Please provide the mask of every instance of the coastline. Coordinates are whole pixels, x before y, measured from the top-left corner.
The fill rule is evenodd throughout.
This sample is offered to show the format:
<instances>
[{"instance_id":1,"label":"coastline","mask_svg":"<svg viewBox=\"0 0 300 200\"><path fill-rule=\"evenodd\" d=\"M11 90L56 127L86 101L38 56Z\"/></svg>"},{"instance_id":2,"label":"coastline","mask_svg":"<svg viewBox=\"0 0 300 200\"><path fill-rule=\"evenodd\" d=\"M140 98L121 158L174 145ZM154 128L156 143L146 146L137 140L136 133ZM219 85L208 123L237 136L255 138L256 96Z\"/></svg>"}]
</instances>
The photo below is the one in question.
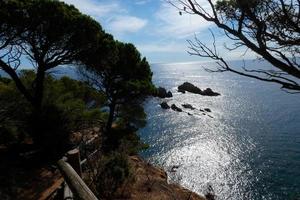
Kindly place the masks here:
<instances>
[{"instance_id":1,"label":"coastline","mask_svg":"<svg viewBox=\"0 0 300 200\"><path fill-rule=\"evenodd\" d=\"M147 162L139 156L129 156L129 162L132 168L134 175L134 181L125 187L129 187L130 193L130 198L128 199L134 200L138 200L147 198L147 200L172 200L176 199L185 200L205 200L206 198L199 195L177 184L172 183L168 183L168 177L166 172L162 169Z\"/></svg>"}]
</instances>

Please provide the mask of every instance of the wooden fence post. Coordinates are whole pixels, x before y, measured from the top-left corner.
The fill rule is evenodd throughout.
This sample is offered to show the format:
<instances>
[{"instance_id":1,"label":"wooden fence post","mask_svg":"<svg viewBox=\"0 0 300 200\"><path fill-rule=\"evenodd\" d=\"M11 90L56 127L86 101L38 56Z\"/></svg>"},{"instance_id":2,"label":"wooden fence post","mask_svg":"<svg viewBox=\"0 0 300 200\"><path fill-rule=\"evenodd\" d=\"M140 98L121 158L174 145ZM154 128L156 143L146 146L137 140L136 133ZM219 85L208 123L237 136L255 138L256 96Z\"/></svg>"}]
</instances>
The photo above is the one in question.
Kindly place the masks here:
<instances>
[{"instance_id":1,"label":"wooden fence post","mask_svg":"<svg viewBox=\"0 0 300 200\"><path fill-rule=\"evenodd\" d=\"M66 157L67 155L67 161L77 173L81 178L82 174L82 170L81 166L80 153L79 149L75 149L68 151Z\"/></svg>"},{"instance_id":2,"label":"wooden fence post","mask_svg":"<svg viewBox=\"0 0 300 200\"><path fill-rule=\"evenodd\" d=\"M97 198L88 187L81 178L76 172L70 165L62 159L58 161L58 167L60 170L63 176L75 197L80 200L98 200Z\"/></svg>"}]
</instances>

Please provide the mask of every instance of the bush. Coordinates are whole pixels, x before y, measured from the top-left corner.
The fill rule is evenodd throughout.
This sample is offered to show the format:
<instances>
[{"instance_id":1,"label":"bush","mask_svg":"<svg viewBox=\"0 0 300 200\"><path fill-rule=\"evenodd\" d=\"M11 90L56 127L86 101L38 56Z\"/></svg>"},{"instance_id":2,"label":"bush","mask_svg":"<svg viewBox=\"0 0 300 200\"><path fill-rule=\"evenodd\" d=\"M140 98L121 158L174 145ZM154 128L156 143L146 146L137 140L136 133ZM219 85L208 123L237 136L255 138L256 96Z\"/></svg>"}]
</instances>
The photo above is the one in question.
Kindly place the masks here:
<instances>
[{"instance_id":1,"label":"bush","mask_svg":"<svg viewBox=\"0 0 300 200\"><path fill-rule=\"evenodd\" d=\"M44 154L51 159L56 159L63 155L63 153L67 151L70 147L70 145L68 142L69 134L71 130L69 126L70 123L68 117L64 113L64 111L55 105L48 105L44 106L41 113L32 113L27 122L27 131L32 137L36 145L43 150Z\"/></svg>"},{"instance_id":2,"label":"bush","mask_svg":"<svg viewBox=\"0 0 300 200\"><path fill-rule=\"evenodd\" d=\"M0 135L1 143L7 144L21 142L25 136L30 136L34 141L34 143L50 154L55 157L61 154L69 146L68 141L68 137L70 132L79 130L96 124L99 125L99 121L103 121L104 116L99 107L104 103L105 99L103 95L83 82L64 77L60 79L56 79L48 75L45 79L44 99L42 107L39 111L33 110L32 106L29 104L16 88L14 82L6 78L0 78ZM22 81L28 89L32 88L31 84L34 80L35 72L30 70L24 70L19 73Z\"/></svg>"},{"instance_id":3,"label":"bush","mask_svg":"<svg viewBox=\"0 0 300 200\"><path fill-rule=\"evenodd\" d=\"M29 104L17 90L14 83L9 79L0 77L0 140L1 144L10 145L15 143L19 143L23 139L26 134L25 130L25 121L28 117L28 115L31 111L31 108Z\"/></svg>"},{"instance_id":4,"label":"bush","mask_svg":"<svg viewBox=\"0 0 300 200\"><path fill-rule=\"evenodd\" d=\"M144 150L148 148L148 145L142 142L140 138L137 134L135 128L125 127L127 128L121 127L117 127L112 129L109 133L105 133L105 140L103 146L103 150L106 152L110 152L117 151L126 153L128 155L134 155L138 154L139 151Z\"/></svg>"},{"instance_id":5,"label":"bush","mask_svg":"<svg viewBox=\"0 0 300 200\"><path fill-rule=\"evenodd\" d=\"M116 192L119 187L130 177L130 167L128 162L127 155L122 153L118 153L114 153L109 155L102 159L101 164L98 168L97 171L97 176L95 182L96 188L96 192L99 196L101 198L106 198L110 199L116 196Z\"/></svg>"}]
</instances>

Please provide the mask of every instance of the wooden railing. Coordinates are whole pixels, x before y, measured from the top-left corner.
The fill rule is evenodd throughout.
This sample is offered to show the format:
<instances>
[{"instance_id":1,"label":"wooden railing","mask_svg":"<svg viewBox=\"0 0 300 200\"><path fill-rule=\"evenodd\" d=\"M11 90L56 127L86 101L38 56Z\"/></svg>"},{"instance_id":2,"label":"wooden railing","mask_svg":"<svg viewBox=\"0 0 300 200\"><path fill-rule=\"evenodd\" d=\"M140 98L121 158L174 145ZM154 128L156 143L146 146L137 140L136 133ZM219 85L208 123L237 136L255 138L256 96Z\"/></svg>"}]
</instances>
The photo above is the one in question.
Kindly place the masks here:
<instances>
[{"instance_id":1,"label":"wooden railing","mask_svg":"<svg viewBox=\"0 0 300 200\"><path fill-rule=\"evenodd\" d=\"M97 198L84 182L78 174L72 167L72 166L63 159L62 159L58 161L58 167L60 171L68 185L68 186L75 197L80 200L98 200ZM72 194L68 193L68 195L72 196Z\"/></svg>"},{"instance_id":2,"label":"wooden railing","mask_svg":"<svg viewBox=\"0 0 300 200\"><path fill-rule=\"evenodd\" d=\"M67 152L65 157L64 157L57 162L58 167L66 183L65 182L64 189L64 198L62 199L68 199L68 200L76 198L76 199L83 200L98 200L98 199L93 193L90 189L81 178L82 174L82 166L87 160L90 157L99 151L97 149L95 150L91 153L82 161L81 162L80 156L80 152L78 148L72 150ZM85 145L89 145L94 142L97 143L96 140L100 138L96 137L95 137L85 143Z\"/></svg>"}]
</instances>

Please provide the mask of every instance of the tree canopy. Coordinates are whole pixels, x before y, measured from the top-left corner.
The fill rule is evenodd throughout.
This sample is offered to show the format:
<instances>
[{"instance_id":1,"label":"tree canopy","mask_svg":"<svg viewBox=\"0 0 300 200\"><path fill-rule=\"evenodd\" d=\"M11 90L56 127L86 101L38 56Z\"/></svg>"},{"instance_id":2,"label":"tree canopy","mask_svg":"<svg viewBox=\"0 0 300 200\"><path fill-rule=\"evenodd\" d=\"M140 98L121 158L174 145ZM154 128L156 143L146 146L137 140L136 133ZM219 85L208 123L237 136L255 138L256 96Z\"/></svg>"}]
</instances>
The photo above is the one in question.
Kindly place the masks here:
<instances>
[{"instance_id":1,"label":"tree canopy","mask_svg":"<svg viewBox=\"0 0 300 200\"><path fill-rule=\"evenodd\" d=\"M63 153L68 144L68 137L71 132L80 130L94 126L99 126L99 122L104 120L106 116L99 108L105 103L105 96L83 82L74 80L67 77L63 77L59 79L55 78L48 74L45 78L44 94L45 98L44 106L39 116L40 118L38 122L33 118L32 113L33 108L30 104L18 91L12 79L4 78L0 78L0 145L18 144L23 142L25 138L34 139L35 144L42 145L42 148L50 153L58 152ZM26 87L29 87L36 75L33 70L20 70L19 75L20 79ZM34 131L37 129L41 130L38 132Z\"/></svg>"},{"instance_id":2,"label":"tree canopy","mask_svg":"<svg viewBox=\"0 0 300 200\"><path fill-rule=\"evenodd\" d=\"M68 5L62 2L51 0L14 0L10 1L0 1L0 69L4 70L14 81L19 90L34 107L40 108L42 104L44 79L46 71L54 68L60 65L70 64L79 62L81 55L93 48L100 38L103 33L100 25L88 16L82 14L73 6ZM25 87L18 75L16 71L22 63L22 59L26 59L36 70L36 76L31 89Z\"/></svg>"},{"instance_id":3,"label":"tree canopy","mask_svg":"<svg viewBox=\"0 0 300 200\"><path fill-rule=\"evenodd\" d=\"M201 41L196 36L195 40L189 40L190 48L189 54L211 58L217 61L218 65L218 69L210 69L210 71L219 72L230 71L245 76L258 79L264 81L277 83L281 85L283 89L294 92L300 91L299 79L300 79L299 49L300 43L300 16L299 12L300 8L299 0L217 0L219 1L205 0L209 7L204 9L203 4L196 0L168 0L179 9L181 13L195 14L209 22L215 24L219 29L223 30L227 37L234 42L233 47L225 47L230 51L244 48L252 50L256 54L270 63L275 69L251 69L244 67L240 69L236 69L230 66L222 56L220 56L215 45L215 38L213 34L213 46L211 47Z\"/></svg>"},{"instance_id":4,"label":"tree canopy","mask_svg":"<svg viewBox=\"0 0 300 200\"><path fill-rule=\"evenodd\" d=\"M8 1L0 1L0 69L7 73L11 79L1 79L0 88L0 102L4 102L0 110L5 116L0 118L0 129L10 131L11 127L21 129L11 118L24 122L23 130L30 134L36 144L43 146L52 135L65 135L70 131L69 127L75 127L79 120L87 118L91 120L92 115L96 120L106 115L99 111L105 101L110 110L107 121L107 131L112 127L112 123L116 120L120 121L127 126L131 123L137 126L145 124L145 114L141 104L145 96L152 93L154 89L152 82L152 73L146 58L142 58L139 52L132 44L128 44L117 41L110 35L105 33L98 22L78 11L75 7L56 0L10 0ZM73 65L79 67L88 74L88 79L92 84L88 86L84 83L65 78L58 81L48 75L59 65ZM19 109L18 105L24 105L24 109L20 109L23 115L9 116L13 109ZM31 67L35 71L20 71L18 67ZM6 126L7 122L13 122L11 126ZM101 103L95 98L101 96ZM97 111L89 109L97 107ZM9 101L15 97L16 101ZM24 66L24 63L28 64L31 66ZM94 92L95 87L99 92Z\"/></svg>"},{"instance_id":5,"label":"tree canopy","mask_svg":"<svg viewBox=\"0 0 300 200\"><path fill-rule=\"evenodd\" d=\"M108 104L110 110L106 128L109 130L115 118L116 107L120 107L125 108L126 105L133 106L139 106L140 100L144 97L153 93L154 87L152 83L152 73L149 65L145 58L141 58L140 54L132 44L114 41L112 37L108 36L106 41L106 46L108 47L108 51L103 51L102 49L105 45L102 45L95 53L90 55L92 57L87 59L87 71L82 72L85 78L100 91L101 91L107 96ZM107 59L102 59L105 52Z\"/></svg>"}]
</instances>

